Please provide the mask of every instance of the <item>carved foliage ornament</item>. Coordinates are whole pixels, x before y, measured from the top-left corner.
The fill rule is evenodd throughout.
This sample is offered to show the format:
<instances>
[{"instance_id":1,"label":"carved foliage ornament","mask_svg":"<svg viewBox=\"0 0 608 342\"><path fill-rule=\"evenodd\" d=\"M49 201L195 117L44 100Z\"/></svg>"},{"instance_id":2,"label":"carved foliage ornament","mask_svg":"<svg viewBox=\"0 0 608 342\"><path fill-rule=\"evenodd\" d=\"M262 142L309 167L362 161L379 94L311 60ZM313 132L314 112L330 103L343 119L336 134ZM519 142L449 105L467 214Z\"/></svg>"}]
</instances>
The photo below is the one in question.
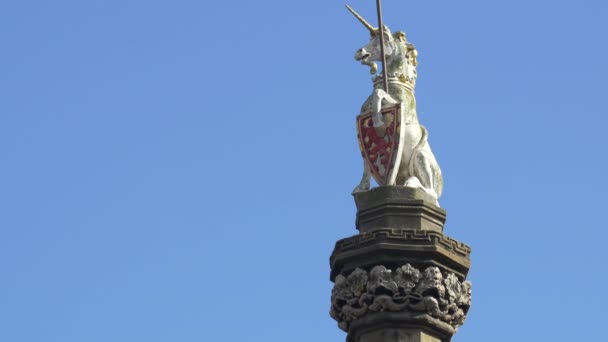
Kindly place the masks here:
<instances>
[{"instance_id":1,"label":"carved foliage ornament","mask_svg":"<svg viewBox=\"0 0 608 342\"><path fill-rule=\"evenodd\" d=\"M424 313L451 325L455 330L464 323L468 311L471 304L471 283L467 281L462 282L452 273L443 273L436 267L430 267L422 272L408 264L392 271L380 265L372 268L370 272L358 268L346 277L340 275L336 277L332 295L331 317L335 319L342 330L348 332L351 322L372 312L388 311L393 312L415 312Z\"/></svg>"}]
</instances>

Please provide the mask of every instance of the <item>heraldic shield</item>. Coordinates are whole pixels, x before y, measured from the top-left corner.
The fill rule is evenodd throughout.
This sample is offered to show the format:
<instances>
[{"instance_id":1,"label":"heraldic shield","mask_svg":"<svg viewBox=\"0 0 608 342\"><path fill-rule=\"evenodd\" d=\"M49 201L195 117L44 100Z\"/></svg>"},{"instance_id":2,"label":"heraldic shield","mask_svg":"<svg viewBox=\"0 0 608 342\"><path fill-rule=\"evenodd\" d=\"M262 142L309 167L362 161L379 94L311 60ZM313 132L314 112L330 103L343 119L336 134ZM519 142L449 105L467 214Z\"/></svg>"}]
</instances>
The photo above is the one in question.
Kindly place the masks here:
<instances>
[{"instance_id":1,"label":"heraldic shield","mask_svg":"<svg viewBox=\"0 0 608 342\"><path fill-rule=\"evenodd\" d=\"M381 112L382 117L374 118L371 112L362 114L357 117L357 128L359 145L363 157L370 169L371 173L376 181L380 185L394 185L396 179L398 167L401 161L401 157L403 148L403 128L404 120L401 111L401 106L399 102L397 105L383 108Z\"/></svg>"}]
</instances>

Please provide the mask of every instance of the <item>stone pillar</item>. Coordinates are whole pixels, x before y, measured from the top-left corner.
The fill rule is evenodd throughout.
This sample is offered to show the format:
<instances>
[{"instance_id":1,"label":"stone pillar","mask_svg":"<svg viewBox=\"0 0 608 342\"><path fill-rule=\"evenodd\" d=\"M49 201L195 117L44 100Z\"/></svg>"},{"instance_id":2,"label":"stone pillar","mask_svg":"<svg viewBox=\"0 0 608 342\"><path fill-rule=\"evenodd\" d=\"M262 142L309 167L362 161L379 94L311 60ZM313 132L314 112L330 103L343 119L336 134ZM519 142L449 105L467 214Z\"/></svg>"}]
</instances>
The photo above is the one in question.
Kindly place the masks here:
<instances>
[{"instance_id":1,"label":"stone pillar","mask_svg":"<svg viewBox=\"0 0 608 342\"><path fill-rule=\"evenodd\" d=\"M421 190L397 186L381 186L368 191L354 194L357 211L356 227L360 234L338 241L330 258L331 271L330 278L334 283L330 315L338 322L338 326L347 333L347 342L447 342L463 323L471 303L471 284L466 279L470 264L470 248L463 244L442 234L446 216L445 210L434 205L434 200Z\"/></svg>"}]
</instances>

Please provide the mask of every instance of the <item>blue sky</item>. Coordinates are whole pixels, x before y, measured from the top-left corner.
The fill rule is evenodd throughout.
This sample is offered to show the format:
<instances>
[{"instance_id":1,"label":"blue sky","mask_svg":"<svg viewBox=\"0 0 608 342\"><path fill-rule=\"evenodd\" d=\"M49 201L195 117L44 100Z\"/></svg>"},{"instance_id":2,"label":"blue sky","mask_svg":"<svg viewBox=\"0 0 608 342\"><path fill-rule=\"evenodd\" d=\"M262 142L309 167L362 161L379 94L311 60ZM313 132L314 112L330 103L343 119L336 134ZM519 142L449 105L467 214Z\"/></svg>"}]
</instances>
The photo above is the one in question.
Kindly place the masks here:
<instances>
[{"instance_id":1,"label":"blue sky","mask_svg":"<svg viewBox=\"0 0 608 342\"><path fill-rule=\"evenodd\" d=\"M330 290L328 259L336 240L355 234L355 208L350 193L362 173L353 120L372 87L367 69L353 60L354 51L367 43L368 35L338 1L308 1L35 1L21 0L0 2L0 323L0 341L22 342L243 341L343 341L345 337L328 314ZM404 30L419 50L418 111L446 180L441 204L449 211L445 233L472 246L473 305L470 316L453 341L564 341L596 339L603 335L606 273L606 199L606 106L608 7L603 1L456 1L424 2L384 0L385 23L393 30ZM355 0L349 4L374 23L374 2Z\"/></svg>"}]
</instances>

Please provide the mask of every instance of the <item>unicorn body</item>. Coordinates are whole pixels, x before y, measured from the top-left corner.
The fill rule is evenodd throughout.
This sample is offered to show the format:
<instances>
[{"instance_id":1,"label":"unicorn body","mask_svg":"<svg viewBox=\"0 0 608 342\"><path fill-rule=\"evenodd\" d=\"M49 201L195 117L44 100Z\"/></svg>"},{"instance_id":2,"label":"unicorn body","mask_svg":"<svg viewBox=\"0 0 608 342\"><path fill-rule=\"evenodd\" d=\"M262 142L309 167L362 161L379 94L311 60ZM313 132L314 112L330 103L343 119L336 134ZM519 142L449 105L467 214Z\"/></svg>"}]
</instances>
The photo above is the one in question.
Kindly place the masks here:
<instances>
[{"instance_id":1,"label":"unicorn body","mask_svg":"<svg viewBox=\"0 0 608 342\"><path fill-rule=\"evenodd\" d=\"M383 90L383 77L377 76L373 79L374 90L361 107L361 113L372 113L374 127L381 127L383 123L382 108L399 104L404 122L402 154L400 160L394 183L385 185L399 185L409 187L419 188L428 193L436 200L440 197L443 189L443 180L441 171L428 143L428 132L419 122L416 110L416 102L414 92L417 75L417 51L413 45L407 41L405 33L401 32L391 33L388 27L384 26L384 46L388 79L388 91ZM369 43L355 52L355 60L370 67L371 73L375 75L377 71L377 62L382 60L380 41L380 30L371 26L349 7L350 11L370 30L371 36ZM371 177L370 166L364 161L364 170L361 182L354 188L353 193L369 190Z\"/></svg>"}]
</instances>

